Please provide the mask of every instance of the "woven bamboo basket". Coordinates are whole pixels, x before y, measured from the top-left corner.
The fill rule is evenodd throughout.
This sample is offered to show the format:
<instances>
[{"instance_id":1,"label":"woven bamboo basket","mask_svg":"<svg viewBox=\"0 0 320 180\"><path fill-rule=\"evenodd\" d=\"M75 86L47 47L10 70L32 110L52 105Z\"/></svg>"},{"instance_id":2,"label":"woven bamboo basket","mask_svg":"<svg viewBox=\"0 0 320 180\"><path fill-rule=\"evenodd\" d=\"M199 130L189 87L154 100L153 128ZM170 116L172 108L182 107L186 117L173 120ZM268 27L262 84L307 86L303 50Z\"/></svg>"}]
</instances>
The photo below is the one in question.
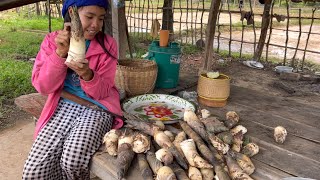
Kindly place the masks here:
<instances>
[{"instance_id":1,"label":"woven bamboo basket","mask_svg":"<svg viewBox=\"0 0 320 180\"><path fill-rule=\"evenodd\" d=\"M154 61L138 59L133 60L129 59L118 60L117 70L116 73L115 82L118 89L120 89L125 90L126 94L128 97L138 95L150 93L152 93L154 89L155 83L157 78L157 74L158 70L156 62Z\"/></svg>"},{"instance_id":2,"label":"woven bamboo basket","mask_svg":"<svg viewBox=\"0 0 320 180\"><path fill-rule=\"evenodd\" d=\"M209 78L205 74L201 74L199 77L197 89L198 96L198 100L201 104L212 107L222 107L226 105L228 97L229 97L230 93L230 78L226 75L222 74L221 73L219 77L215 79Z\"/></svg>"}]
</instances>

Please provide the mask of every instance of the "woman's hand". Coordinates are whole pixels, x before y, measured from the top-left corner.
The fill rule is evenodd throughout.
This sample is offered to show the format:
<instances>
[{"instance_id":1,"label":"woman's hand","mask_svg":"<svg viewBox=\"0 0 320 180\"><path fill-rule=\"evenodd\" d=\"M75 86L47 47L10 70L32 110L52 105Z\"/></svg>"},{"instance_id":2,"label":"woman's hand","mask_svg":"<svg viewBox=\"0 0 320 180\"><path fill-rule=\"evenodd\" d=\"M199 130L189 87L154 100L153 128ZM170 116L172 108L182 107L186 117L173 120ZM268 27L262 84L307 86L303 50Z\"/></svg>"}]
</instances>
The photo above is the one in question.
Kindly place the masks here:
<instances>
[{"instance_id":1,"label":"woman's hand","mask_svg":"<svg viewBox=\"0 0 320 180\"><path fill-rule=\"evenodd\" d=\"M57 37L55 38L55 42L57 46L56 53L59 57L66 58L68 54L70 41L70 35L71 37L70 29L71 23L64 23L64 29L59 31Z\"/></svg>"},{"instance_id":2,"label":"woman's hand","mask_svg":"<svg viewBox=\"0 0 320 180\"><path fill-rule=\"evenodd\" d=\"M93 77L93 72L89 67L88 60L84 59L79 59L77 60L72 60L69 62L65 62L66 65L71 69L77 73L82 79L86 81L90 81Z\"/></svg>"}]
</instances>

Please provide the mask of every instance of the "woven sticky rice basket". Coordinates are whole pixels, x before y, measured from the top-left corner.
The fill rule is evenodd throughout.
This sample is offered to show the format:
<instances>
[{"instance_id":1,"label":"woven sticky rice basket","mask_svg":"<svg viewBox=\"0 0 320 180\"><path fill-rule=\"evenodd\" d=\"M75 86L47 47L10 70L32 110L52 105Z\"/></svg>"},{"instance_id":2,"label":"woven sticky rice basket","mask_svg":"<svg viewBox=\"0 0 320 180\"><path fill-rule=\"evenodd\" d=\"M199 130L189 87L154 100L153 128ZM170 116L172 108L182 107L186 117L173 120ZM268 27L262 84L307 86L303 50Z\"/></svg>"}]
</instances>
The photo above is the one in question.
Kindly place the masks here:
<instances>
[{"instance_id":1,"label":"woven sticky rice basket","mask_svg":"<svg viewBox=\"0 0 320 180\"><path fill-rule=\"evenodd\" d=\"M198 101L202 104L212 107L221 107L225 106L228 98L230 94L230 78L226 75L222 74L217 78L216 79L208 78L206 74L201 74L199 77L197 89L198 97Z\"/></svg>"},{"instance_id":2,"label":"woven sticky rice basket","mask_svg":"<svg viewBox=\"0 0 320 180\"><path fill-rule=\"evenodd\" d=\"M118 89L120 89L125 90L126 94L128 97L138 95L150 93L152 93L154 89L155 84L157 77L158 69L157 65L155 61L139 59L122 59L124 60L119 60L118 63L116 73L115 82Z\"/></svg>"}]
</instances>

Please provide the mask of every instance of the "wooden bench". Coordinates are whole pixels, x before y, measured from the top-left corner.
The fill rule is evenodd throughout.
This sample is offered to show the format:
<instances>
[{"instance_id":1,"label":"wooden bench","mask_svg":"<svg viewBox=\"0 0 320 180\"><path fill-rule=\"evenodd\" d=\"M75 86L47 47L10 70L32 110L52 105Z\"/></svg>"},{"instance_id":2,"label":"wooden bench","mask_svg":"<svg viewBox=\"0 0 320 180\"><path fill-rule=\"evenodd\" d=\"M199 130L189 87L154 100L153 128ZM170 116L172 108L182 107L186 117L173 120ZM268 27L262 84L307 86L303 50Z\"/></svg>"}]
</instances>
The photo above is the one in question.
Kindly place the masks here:
<instances>
[{"instance_id":1,"label":"wooden bench","mask_svg":"<svg viewBox=\"0 0 320 180\"><path fill-rule=\"evenodd\" d=\"M104 148L102 144L99 150L95 153L90 164L90 168L91 172L101 179L104 180L110 180L117 179L116 162L116 158L111 156L104 152L103 151ZM42 95L38 93L31 93L33 94L23 95L15 99L15 104L21 109L31 114L36 119L38 119L40 115L46 101L47 97ZM131 180L143 179L138 168L138 166L133 165L129 170L128 174L126 179ZM132 164L137 164L137 162L133 161Z\"/></svg>"},{"instance_id":2,"label":"wooden bench","mask_svg":"<svg viewBox=\"0 0 320 180\"><path fill-rule=\"evenodd\" d=\"M298 101L289 98L277 97L242 87L232 86L232 90L226 107L222 108L212 108L204 107L219 117L224 117L227 110L234 110L240 113L241 119L241 124L248 128L247 135L251 141L257 143L260 147L260 151L252 160L256 168L255 172L251 175L254 179L263 180L280 180L286 177L301 177L319 179L320 175L320 158L319 154L320 144L320 125L319 121L320 117L320 100L315 104L310 104L306 102ZM100 150L94 156L91 163L90 168L93 173L100 178L108 180L116 179L116 167L115 158L108 155ZM24 110L38 118L44 103L44 97L38 97L39 94L32 95L22 96L16 99L16 104L23 109L23 105L18 101L24 98L24 104L28 104ZM279 125L285 126L288 132L288 137L284 144L278 144L273 139L273 128ZM129 170L127 178L136 180L143 179L139 172L136 160L134 160ZM196 87L188 89L194 91ZM40 106L41 109L35 108ZM318 99L320 97L313 97Z\"/></svg>"}]
</instances>

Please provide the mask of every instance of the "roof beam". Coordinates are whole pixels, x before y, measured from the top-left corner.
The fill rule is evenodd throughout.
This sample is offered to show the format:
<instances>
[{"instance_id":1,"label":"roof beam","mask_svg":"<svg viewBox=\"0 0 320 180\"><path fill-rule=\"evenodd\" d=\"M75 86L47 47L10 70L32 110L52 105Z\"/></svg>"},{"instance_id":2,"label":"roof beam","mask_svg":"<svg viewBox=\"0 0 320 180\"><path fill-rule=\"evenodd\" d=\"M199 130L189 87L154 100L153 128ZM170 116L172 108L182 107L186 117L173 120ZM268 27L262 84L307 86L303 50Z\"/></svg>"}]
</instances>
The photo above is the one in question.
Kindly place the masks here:
<instances>
[{"instance_id":1,"label":"roof beam","mask_svg":"<svg viewBox=\"0 0 320 180\"><path fill-rule=\"evenodd\" d=\"M0 11L8 10L9 9L18 7L34 3L39 2L44 0L1 0L0 3Z\"/></svg>"}]
</instances>

